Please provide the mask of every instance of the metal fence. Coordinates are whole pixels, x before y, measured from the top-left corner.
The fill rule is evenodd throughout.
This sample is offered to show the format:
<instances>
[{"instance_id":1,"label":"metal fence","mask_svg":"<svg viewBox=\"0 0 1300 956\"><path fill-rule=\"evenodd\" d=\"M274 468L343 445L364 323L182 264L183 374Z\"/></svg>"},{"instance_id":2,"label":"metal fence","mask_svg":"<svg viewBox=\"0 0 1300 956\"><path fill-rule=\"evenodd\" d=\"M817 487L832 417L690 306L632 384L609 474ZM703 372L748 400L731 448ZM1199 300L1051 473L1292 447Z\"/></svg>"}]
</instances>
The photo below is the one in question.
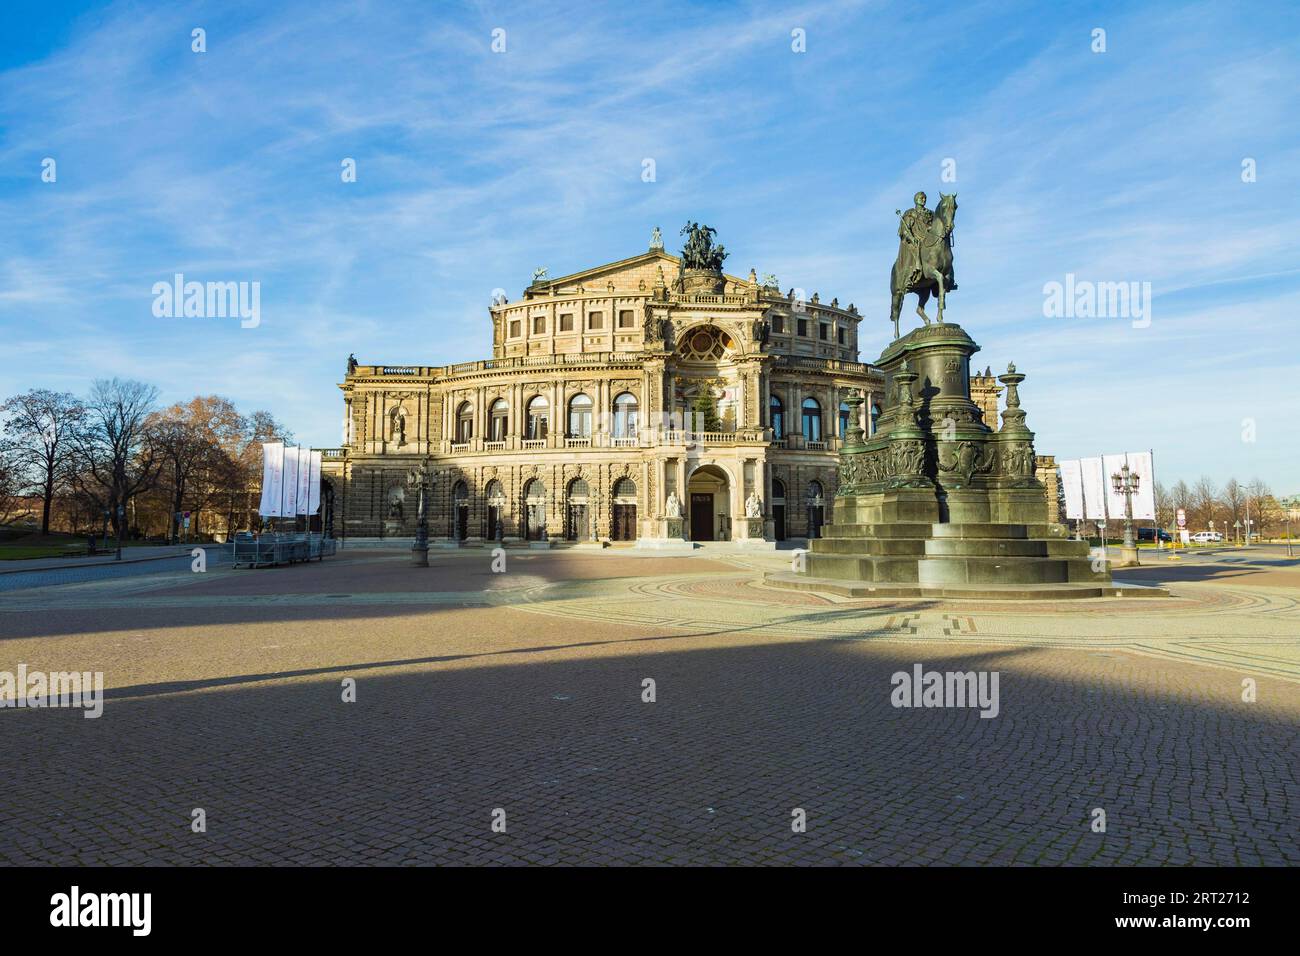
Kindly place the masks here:
<instances>
[{"instance_id":1,"label":"metal fence","mask_svg":"<svg viewBox=\"0 0 1300 956\"><path fill-rule=\"evenodd\" d=\"M336 545L334 538L317 533L272 533L263 534L241 533L234 537L232 566L260 567L322 559L335 553Z\"/></svg>"}]
</instances>

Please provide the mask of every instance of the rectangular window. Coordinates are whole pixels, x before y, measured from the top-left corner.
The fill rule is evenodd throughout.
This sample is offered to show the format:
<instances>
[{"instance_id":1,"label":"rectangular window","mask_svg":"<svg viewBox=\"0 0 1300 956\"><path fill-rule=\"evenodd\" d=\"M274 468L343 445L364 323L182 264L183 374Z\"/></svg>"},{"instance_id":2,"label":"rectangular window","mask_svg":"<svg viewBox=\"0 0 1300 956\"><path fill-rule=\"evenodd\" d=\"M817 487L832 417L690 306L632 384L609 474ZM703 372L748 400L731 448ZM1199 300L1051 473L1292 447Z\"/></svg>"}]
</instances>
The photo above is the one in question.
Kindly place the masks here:
<instances>
[{"instance_id":1,"label":"rectangular window","mask_svg":"<svg viewBox=\"0 0 1300 956\"><path fill-rule=\"evenodd\" d=\"M518 338L521 334L521 324L520 320L512 320L510 323L510 329L509 334L511 338Z\"/></svg>"},{"instance_id":2,"label":"rectangular window","mask_svg":"<svg viewBox=\"0 0 1300 956\"><path fill-rule=\"evenodd\" d=\"M825 323L819 323L819 338L824 341L828 339L829 329L829 325Z\"/></svg>"},{"instance_id":3,"label":"rectangular window","mask_svg":"<svg viewBox=\"0 0 1300 956\"><path fill-rule=\"evenodd\" d=\"M545 331L545 316L540 315L533 317L533 328L532 330L534 334L543 334Z\"/></svg>"},{"instance_id":4,"label":"rectangular window","mask_svg":"<svg viewBox=\"0 0 1300 956\"><path fill-rule=\"evenodd\" d=\"M846 341L845 329L841 327L837 329L837 340L839 345L844 345Z\"/></svg>"},{"instance_id":5,"label":"rectangular window","mask_svg":"<svg viewBox=\"0 0 1300 956\"><path fill-rule=\"evenodd\" d=\"M619 328L632 328L634 324L633 310L624 310L619 312L618 325Z\"/></svg>"},{"instance_id":6,"label":"rectangular window","mask_svg":"<svg viewBox=\"0 0 1300 956\"><path fill-rule=\"evenodd\" d=\"M772 322L772 331L776 334L784 334L784 317L779 315L773 317Z\"/></svg>"},{"instance_id":7,"label":"rectangular window","mask_svg":"<svg viewBox=\"0 0 1300 956\"><path fill-rule=\"evenodd\" d=\"M802 318L797 320L797 335L805 337L807 336L807 320Z\"/></svg>"},{"instance_id":8,"label":"rectangular window","mask_svg":"<svg viewBox=\"0 0 1300 956\"><path fill-rule=\"evenodd\" d=\"M601 330L603 327L603 312L593 312L588 314L588 321L587 326L588 330Z\"/></svg>"},{"instance_id":9,"label":"rectangular window","mask_svg":"<svg viewBox=\"0 0 1300 956\"><path fill-rule=\"evenodd\" d=\"M573 318L573 314L569 313L560 315L560 332L572 332L574 329Z\"/></svg>"}]
</instances>

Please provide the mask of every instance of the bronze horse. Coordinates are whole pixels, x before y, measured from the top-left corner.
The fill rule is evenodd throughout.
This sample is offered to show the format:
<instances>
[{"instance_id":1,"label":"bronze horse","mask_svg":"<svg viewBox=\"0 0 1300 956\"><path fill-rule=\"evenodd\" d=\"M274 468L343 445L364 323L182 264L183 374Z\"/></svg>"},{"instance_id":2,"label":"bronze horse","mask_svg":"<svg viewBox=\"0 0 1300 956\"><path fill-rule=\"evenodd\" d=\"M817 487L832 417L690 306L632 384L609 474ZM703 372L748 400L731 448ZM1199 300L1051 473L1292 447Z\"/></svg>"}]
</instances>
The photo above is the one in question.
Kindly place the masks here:
<instances>
[{"instance_id":1,"label":"bronze horse","mask_svg":"<svg viewBox=\"0 0 1300 956\"><path fill-rule=\"evenodd\" d=\"M920 271L908 268L904 274L904 259L902 247L891 272L891 287L892 300L891 315L895 338L899 337L900 312L905 294L914 293L918 295L917 313L928 327L932 323L923 308L933 293L938 300L936 321L942 325L946 293L957 288L953 274L952 231L957 207L956 194L942 194L927 230L916 251Z\"/></svg>"}]
</instances>

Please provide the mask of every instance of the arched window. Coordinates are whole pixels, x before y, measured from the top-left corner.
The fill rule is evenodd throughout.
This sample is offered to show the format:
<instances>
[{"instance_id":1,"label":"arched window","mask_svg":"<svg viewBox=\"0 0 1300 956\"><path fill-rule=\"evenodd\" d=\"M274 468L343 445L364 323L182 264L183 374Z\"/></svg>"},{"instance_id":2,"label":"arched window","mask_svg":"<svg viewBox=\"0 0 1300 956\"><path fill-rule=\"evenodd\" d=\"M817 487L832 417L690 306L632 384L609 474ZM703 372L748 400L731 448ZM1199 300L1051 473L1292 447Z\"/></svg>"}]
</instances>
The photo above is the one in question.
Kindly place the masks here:
<instances>
[{"instance_id":1,"label":"arched window","mask_svg":"<svg viewBox=\"0 0 1300 956\"><path fill-rule=\"evenodd\" d=\"M463 444L470 442L473 436L473 412L471 402L465 401L458 408L456 418L455 442Z\"/></svg>"},{"instance_id":2,"label":"arched window","mask_svg":"<svg viewBox=\"0 0 1300 956\"><path fill-rule=\"evenodd\" d=\"M839 430L838 434L841 439L846 438L850 423L850 408L847 403L841 402L839 408Z\"/></svg>"},{"instance_id":3,"label":"arched window","mask_svg":"<svg viewBox=\"0 0 1300 956\"><path fill-rule=\"evenodd\" d=\"M779 440L784 438L784 417L783 404L778 396L774 394L770 396L769 407L769 424L772 429L774 439Z\"/></svg>"},{"instance_id":4,"label":"arched window","mask_svg":"<svg viewBox=\"0 0 1300 956\"><path fill-rule=\"evenodd\" d=\"M613 496L616 500L620 499L634 503L636 498L637 490L635 482L631 478L623 477L617 480L613 487Z\"/></svg>"},{"instance_id":5,"label":"arched window","mask_svg":"<svg viewBox=\"0 0 1300 956\"><path fill-rule=\"evenodd\" d=\"M819 481L814 480L809 482L807 493L808 499L819 499L823 497L823 486Z\"/></svg>"},{"instance_id":6,"label":"arched window","mask_svg":"<svg viewBox=\"0 0 1300 956\"><path fill-rule=\"evenodd\" d=\"M486 498L492 505L498 507L504 503L505 498L502 483L498 480L494 479L486 486Z\"/></svg>"},{"instance_id":7,"label":"arched window","mask_svg":"<svg viewBox=\"0 0 1300 956\"><path fill-rule=\"evenodd\" d=\"M784 501L786 494L785 484L779 479L773 479L772 484L772 496L774 500Z\"/></svg>"},{"instance_id":8,"label":"arched window","mask_svg":"<svg viewBox=\"0 0 1300 956\"><path fill-rule=\"evenodd\" d=\"M467 485L464 481L458 481L454 487L453 492L453 498L458 505L468 502L469 497L469 491Z\"/></svg>"},{"instance_id":9,"label":"arched window","mask_svg":"<svg viewBox=\"0 0 1300 956\"><path fill-rule=\"evenodd\" d=\"M614 399L614 438L635 438L637 433L638 417L638 401L631 393L623 392Z\"/></svg>"},{"instance_id":10,"label":"arched window","mask_svg":"<svg viewBox=\"0 0 1300 956\"><path fill-rule=\"evenodd\" d=\"M568 496L570 500L585 503L589 494L589 487L586 481L580 478L576 478L568 485Z\"/></svg>"},{"instance_id":11,"label":"arched window","mask_svg":"<svg viewBox=\"0 0 1300 956\"><path fill-rule=\"evenodd\" d=\"M804 438L809 441L822 441L822 424L820 404L815 399L810 397L803 400L802 407L802 428Z\"/></svg>"},{"instance_id":12,"label":"arched window","mask_svg":"<svg viewBox=\"0 0 1300 956\"><path fill-rule=\"evenodd\" d=\"M546 489L544 483L538 478L531 478L524 487L524 496L526 501L530 502L538 502L543 501L546 497Z\"/></svg>"},{"instance_id":13,"label":"arched window","mask_svg":"<svg viewBox=\"0 0 1300 956\"><path fill-rule=\"evenodd\" d=\"M590 438L592 430L592 413L593 403L591 398L583 393L571 397L569 404L569 413L568 436L575 438Z\"/></svg>"},{"instance_id":14,"label":"arched window","mask_svg":"<svg viewBox=\"0 0 1300 956\"><path fill-rule=\"evenodd\" d=\"M505 441L508 433L508 403L503 399L497 399L490 408L489 440L495 442Z\"/></svg>"},{"instance_id":15,"label":"arched window","mask_svg":"<svg viewBox=\"0 0 1300 956\"><path fill-rule=\"evenodd\" d=\"M527 426L526 439L531 440L539 440L547 438L549 418L549 402L544 396L538 395L529 402L527 408Z\"/></svg>"},{"instance_id":16,"label":"arched window","mask_svg":"<svg viewBox=\"0 0 1300 956\"><path fill-rule=\"evenodd\" d=\"M876 433L879 419L881 415L881 409L879 405L873 403L871 407L870 416L870 432L873 436Z\"/></svg>"}]
</instances>

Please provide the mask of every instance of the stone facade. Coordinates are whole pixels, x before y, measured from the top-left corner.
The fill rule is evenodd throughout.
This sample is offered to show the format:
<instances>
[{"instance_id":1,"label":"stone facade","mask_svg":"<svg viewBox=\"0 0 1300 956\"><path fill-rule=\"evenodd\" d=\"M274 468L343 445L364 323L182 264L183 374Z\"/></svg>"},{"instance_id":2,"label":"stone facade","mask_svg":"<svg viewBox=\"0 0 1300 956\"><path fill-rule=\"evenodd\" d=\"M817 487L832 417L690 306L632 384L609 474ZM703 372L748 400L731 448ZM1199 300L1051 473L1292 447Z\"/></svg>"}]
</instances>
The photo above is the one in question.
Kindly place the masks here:
<instances>
[{"instance_id":1,"label":"stone facade","mask_svg":"<svg viewBox=\"0 0 1300 956\"><path fill-rule=\"evenodd\" d=\"M852 389L865 394L860 423L869 435L884 394L879 371L858 361L860 315L852 305L802 300L750 277L683 275L678 258L654 246L645 254L556 279L538 278L516 303L500 298L491 306L492 358L447 366L355 365L342 383L346 443L325 453L325 478L334 507L333 531L344 538L410 538L415 534L416 496L407 479L413 467L427 463L433 474L427 513L434 541L520 540L637 541L646 547L686 540L770 541L805 536L829 517ZM976 389L971 390L996 413L998 388ZM670 519L669 495L680 503L681 521ZM760 517L746 519L747 503Z\"/></svg>"}]
</instances>

